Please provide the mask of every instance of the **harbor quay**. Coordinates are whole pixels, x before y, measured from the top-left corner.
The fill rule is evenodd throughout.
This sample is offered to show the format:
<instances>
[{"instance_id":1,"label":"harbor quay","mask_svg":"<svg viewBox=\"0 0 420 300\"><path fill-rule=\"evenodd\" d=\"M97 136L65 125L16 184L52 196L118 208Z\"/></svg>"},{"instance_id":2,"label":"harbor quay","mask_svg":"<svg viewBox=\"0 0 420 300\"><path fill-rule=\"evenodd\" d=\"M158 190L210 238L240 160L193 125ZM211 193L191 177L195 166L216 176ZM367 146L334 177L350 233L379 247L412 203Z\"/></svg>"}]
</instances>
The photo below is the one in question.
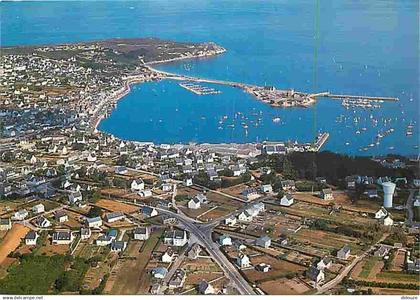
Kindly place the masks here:
<instances>
[{"instance_id":1,"label":"harbor quay","mask_svg":"<svg viewBox=\"0 0 420 300\"><path fill-rule=\"evenodd\" d=\"M198 95L217 94L221 91L199 85L193 84L193 82L202 83L206 83L224 85L239 88L252 95L258 100L271 106L284 108L293 107L310 107L315 105L317 97L325 97L337 100L341 100L344 107L376 108L380 108L379 103L400 101L395 97L372 96L352 95L347 95L333 94L329 92L311 93L300 92L293 89L278 89L273 86L260 86L237 82L221 80L201 78L177 74L158 70L150 66L150 63L145 66L160 79L167 79L183 81L180 86Z\"/></svg>"}]
</instances>

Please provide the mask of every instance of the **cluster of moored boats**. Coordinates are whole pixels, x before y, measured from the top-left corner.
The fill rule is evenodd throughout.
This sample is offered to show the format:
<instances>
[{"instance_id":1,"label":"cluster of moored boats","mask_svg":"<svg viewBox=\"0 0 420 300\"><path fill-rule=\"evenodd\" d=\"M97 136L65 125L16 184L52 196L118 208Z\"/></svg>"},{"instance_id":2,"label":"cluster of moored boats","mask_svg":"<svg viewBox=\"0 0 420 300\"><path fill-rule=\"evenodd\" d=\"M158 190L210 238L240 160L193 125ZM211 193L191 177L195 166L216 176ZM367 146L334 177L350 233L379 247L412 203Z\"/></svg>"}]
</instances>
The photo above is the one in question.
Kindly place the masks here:
<instances>
[{"instance_id":1,"label":"cluster of moored boats","mask_svg":"<svg viewBox=\"0 0 420 300\"><path fill-rule=\"evenodd\" d=\"M201 95L215 94L219 94L222 92L213 88L208 87L193 83L189 82L184 82L179 84L182 87L196 94Z\"/></svg>"},{"instance_id":2,"label":"cluster of moored boats","mask_svg":"<svg viewBox=\"0 0 420 300\"><path fill-rule=\"evenodd\" d=\"M355 134L360 135L367 131L369 127L377 130L377 134L373 137L372 142L366 146L359 149L359 151L366 151L376 146L380 145L383 138L390 135L396 131L392 126L392 123L399 122L406 122L406 118L401 118L401 120L397 117L388 118L386 117L379 117L381 118L374 117L371 113L368 117L354 116L347 116L341 113L336 119L336 123L344 123L347 128L355 128ZM406 136L410 138L413 134L413 130L415 121L411 121L407 126L406 131ZM349 147L350 142L346 140L345 145ZM395 146L390 146L387 150L393 150ZM356 110L352 112L356 115Z\"/></svg>"},{"instance_id":3,"label":"cluster of moored boats","mask_svg":"<svg viewBox=\"0 0 420 300\"><path fill-rule=\"evenodd\" d=\"M383 100L379 100L373 101L375 100L361 99L363 98L357 99L352 99L346 98L342 101L342 105L347 109L354 108L376 109L377 109L381 107L381 105L376 103L383 103Z\"/></svg>"}]
</instances>

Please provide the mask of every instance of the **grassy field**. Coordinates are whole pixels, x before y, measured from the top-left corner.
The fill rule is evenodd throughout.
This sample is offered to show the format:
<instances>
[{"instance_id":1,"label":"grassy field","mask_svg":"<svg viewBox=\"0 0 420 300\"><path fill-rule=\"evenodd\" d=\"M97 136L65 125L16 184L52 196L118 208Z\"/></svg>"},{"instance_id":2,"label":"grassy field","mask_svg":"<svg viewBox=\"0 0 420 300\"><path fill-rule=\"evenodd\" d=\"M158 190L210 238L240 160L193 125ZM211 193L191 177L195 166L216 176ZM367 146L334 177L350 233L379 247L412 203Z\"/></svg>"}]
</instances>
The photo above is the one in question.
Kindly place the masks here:
<instances>
[{"instance_id":1,"label":"grassy field","mask_svg":"<svg viewBox=\"0 0 420 300\"><path fill-rule=\"evenodd\" d=\"M64 270L66 259L64 256L53 256L49 257L45 256L34 256L30 255L23 258L19 265L13 265L10 269L9 274L2 280L0 280L0 293L5 294L25 294L29 295L36 294L40 295L51 293L51 289L54 283L59 277Z\"/></svg>"},{"instance_id":2,"label":"grassy field","mask_svg":"<svg viewBox=\"0 0 420 300\"><path fill-rule=\"evenodd\" d=\"M359 277L364 278L368 278L371 271L376 264L380 259L381 258L375 257L370 257L365 263L362 268L361 273L360 271Z\"/></svg>"},{"instance_id":3,"label":"grassy field","mask_svg":"<svg viewBox=\"0 0 420 300\"><path fill-rule=\"evenodd\" d=\"M394 272L388 271L390 272L380 272L377 276L378 279L382 279L401 283L418 283L419 281L419 276L416 274L409 274L398 272Z\"/></svg>"}]
</instances>

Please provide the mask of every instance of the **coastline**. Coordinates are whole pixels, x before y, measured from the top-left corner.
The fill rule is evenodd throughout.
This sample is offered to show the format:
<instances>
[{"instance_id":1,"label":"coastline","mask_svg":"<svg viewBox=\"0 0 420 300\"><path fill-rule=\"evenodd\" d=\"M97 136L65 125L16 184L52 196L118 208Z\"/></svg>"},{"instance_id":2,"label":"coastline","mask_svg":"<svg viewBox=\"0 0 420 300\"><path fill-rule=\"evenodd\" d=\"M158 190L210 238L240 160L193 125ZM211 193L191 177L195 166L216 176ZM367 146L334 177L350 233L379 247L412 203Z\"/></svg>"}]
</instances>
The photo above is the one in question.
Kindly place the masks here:
<instances>
[{"instance_id":1,"label":"coastline","mask_svg":"<svg viewBox=\"0 0 420 300\"><path fill-rule=\"evenodd\" d=\"M155 65L168 63L177 61L193 59L205 58L214 56L222 54L226 52L227 51L224 47L219 50L209 54L207 53L202 54L193 56L186 56L178 57L170 59L155 61L145 63L146 67L148 65Z\"/></svg>"},{"instance_id":2,"label":"coastline","mask_svg":"<svg viewBox=\"0 0 420 300\"><path fill-rule=\"evenodd\" d=\"M145 79L144 74L138 74L132 75L126 78L122 87L109 96L100 104L97 110L91 118L90 124L93 132L99 132L98 127L100 123L106 116L111 106L115 106L118 102L121 99L129 93L130 93L131 89L130 84L139 84L148 81L153 80L157 80L166 79L161 75L164 74L160 71L149 67L149 65L155 65L168 63L176 61L186 60L209 57L219 55L228 51L224 48L219 46L218 50L197 55L185 56L178 57L170 59L155 61L144 63L144 66L148 68L152 75L150 78ZM162 77L153 78L153 75L157 75Z\"/></svg>"},{"instance_id":3,"label":"coastline","mask_svg":"<svg viewBox=\"0 0 420 300\"><path fill-rule=\"evenodd\" d=\"M90 122L92 132L97 133L99 132L110 136L111 134L100 131L98 127L101 121L106 118L110 110L114 109L118 102L125 96L131 92L131 84L140 84L144 82L151 81L168 79L177 80L188 80L188 76L173 74L155 69L151 66L178 61L209 57L221 54L227 51L222 46L220 50L209 53L205 53L193 56L184 56L171 59L149 62L143 64L151 72L148 74L137 74L131 75L126 78L122 87L104 99L99 105ZM174 143L173 146L183 146L192 145L209 149L210 148L220 148L229 149L239 151L246 149L252 152L259 151L265 142L255 143L192 143ZM328 135L319 148L315 145L318 143L318 138L311 142L306 142L300 143L300 146L305 147L305 151L319 151L320 149L327 140L329 135L326 131L321 135ZM246 89L252 87L250 85L242 83L220 81L220 84L228 84L240 88L246 92L251 93ZM139 144L155 144L154 142L142 141L134 141L118 138L118 139ZM269 144L274 143L283 144L288 143L285 141L277 141L279 142L270 141ZM195 78L197 80L206 82L211 80ZM314 103L317 101L313 98ZM269 105L271 103L265 103Z\"/></svg>"}]
</instances>

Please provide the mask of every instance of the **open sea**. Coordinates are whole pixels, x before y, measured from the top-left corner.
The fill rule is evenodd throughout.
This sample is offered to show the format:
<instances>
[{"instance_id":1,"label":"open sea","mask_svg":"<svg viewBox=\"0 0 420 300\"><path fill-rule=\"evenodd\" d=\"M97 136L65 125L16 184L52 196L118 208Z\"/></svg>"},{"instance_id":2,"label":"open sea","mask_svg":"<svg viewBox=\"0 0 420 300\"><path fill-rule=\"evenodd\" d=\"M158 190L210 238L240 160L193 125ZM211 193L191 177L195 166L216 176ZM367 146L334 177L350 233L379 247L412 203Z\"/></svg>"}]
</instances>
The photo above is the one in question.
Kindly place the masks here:
<instances>
[{"instance_id":1,"label":"open sea","mask_svg":"<svg viewBox=\"0 0 420 300\"><path fill-rule=\"evenodd\" d=\"M272 85L282 89L288 88L308 92L329 91L338 94L348 94L399 97L399 103L383 103L379 110L346 109L336 100L321 98L314 107L285 109L269 107L240 90L226 86L206 85L221 90L222 94L198 96L180 87L177 82L166 80L133 86L132 92L122 99L112 114L100 123L99 129L125 139L163 143L194 142L204 143L274 141L296 140L300 142L311 142L318 131L329 131L330 138L323 149L355 155L374 155L392 153L415 155L419 153L419 2L415 0L383 0L361 1L349 0L295 1L279 0L269 1L245 0L237 1L211 0L171 1L103 1L5 2L1 4L1 46L76 42L121 37L155 37L180 41L206 42L213 41L227 49L226 53L212 58L177 62L156 66L161 70L207 78L229 80L260 85ZM393 132L385 136L377 146L375 136L392 128ZM413 136L407 136L406 132L409 125L413 126ZM280 122L273 122L273 118L280 118Z\"/></svg>"}]
</instances>

